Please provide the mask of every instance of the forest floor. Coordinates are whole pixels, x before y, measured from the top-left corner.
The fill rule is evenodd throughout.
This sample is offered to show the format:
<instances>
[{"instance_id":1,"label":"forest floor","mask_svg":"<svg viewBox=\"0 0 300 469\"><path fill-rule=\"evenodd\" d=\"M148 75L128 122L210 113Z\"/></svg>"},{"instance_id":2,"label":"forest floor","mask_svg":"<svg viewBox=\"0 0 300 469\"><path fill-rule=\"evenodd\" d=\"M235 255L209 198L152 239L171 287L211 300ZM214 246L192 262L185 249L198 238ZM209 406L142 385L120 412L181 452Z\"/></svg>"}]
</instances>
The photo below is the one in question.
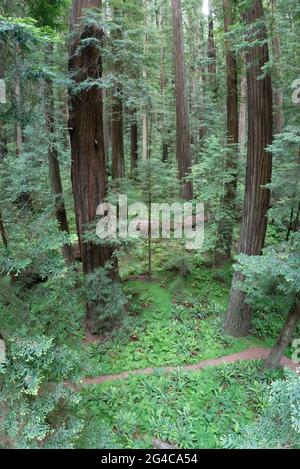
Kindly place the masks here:
<instances>
[{"instance_id":1,"label":"forest floor","mask_svg":"<svg viewBox=\"0 0 300 469\"><path fill-rule=\"evenodd\" d=\"M153 246L153 275L151 281L147 281L147 257L144 248L120 262L122 281L129 301L121 324L93 339L87 336L84 342L83 382L91 385L81 387L82 402L79 413L89 424L86 435L93 433L93 427L104 421L115 434L117 446L151 448L154 436L179 447L220 448L222 437L232 430L238 431L241 426L251 422L259 415L266 405L265 385L282 374L282 370L263 372L261 359L266 358L267 349L271 347L282 323L282 318L275 314L270 318L257 312L250 337L237 339L226 336L221 329L227 305L231 280L232 268L230 264L214 269L207 260L186 254L183 260L176 244L167 249L159 242ZM88 444L83 435L80 445L84 447ZM284 365L292 363L286 357ZM248 358L252 361L241 361Z\"/></svg>"},{"instance_id":2,"label":"forest floor","mask_svg":"<svg viewBox=\"0 0 300 469\"><path fill-rule=\"evenodd\" d=\"M185 365L179 368L180 367L163 366L159 368L145 368L128 371L124 371L116 374L106 375L108 374L83 379L79 386L74 385L74 389L78 389L85 385L101 384L107 382L115 381L129 378L135 375L147 375L152 374L158 371L162 373L166 373L175 372L177 369L190 372L196 372L205 368L208 367L218 366L229 363L235 363L239 361L266 360L272 348L250 348L245 351L223 356L218 358L211 359L200 361L199 363L192 365ZM297 364L287 357L283 356L281 360L281 366L291 369L297 372L299 367ZM69 385L72 383L68 382L66 383Z\"/></svg>"}]
</instances>

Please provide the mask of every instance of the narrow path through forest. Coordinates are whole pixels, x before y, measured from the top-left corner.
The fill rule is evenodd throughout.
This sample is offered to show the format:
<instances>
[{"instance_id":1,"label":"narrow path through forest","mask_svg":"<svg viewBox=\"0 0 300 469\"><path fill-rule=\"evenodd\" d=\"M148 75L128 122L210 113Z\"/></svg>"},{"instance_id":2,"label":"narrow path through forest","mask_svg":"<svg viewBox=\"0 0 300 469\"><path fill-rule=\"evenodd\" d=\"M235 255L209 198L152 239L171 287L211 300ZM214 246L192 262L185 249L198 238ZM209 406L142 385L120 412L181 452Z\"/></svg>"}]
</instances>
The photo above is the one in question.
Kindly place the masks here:
<instances>
[{"instance_id":1,"label":"narrow path through forest","mask_svg":"<svg viewBox=\"0 0 300 469\"><path fill-rule=\"evenodd\" d=\"M216 366L228 363L233 363L238 361L257 360L265 360L268 356L271 349L267 348L249 348L247 350L218 358L203 360L196 364L180 366L168 366L156 368L151 367L129 371L125 371L117 374L106 375L84 378L79 386L67 382L65 383L77 389L83 385L88 385L101 384L105 382L125 379L131 376L140 375L148 375L153 373L158 370L167 373L181 369L185 371L194 372L210 366ZM281 361L281 365L300 372L299 364L297 364L290 359L284 356Z\"/></svg>"}]
</instances>

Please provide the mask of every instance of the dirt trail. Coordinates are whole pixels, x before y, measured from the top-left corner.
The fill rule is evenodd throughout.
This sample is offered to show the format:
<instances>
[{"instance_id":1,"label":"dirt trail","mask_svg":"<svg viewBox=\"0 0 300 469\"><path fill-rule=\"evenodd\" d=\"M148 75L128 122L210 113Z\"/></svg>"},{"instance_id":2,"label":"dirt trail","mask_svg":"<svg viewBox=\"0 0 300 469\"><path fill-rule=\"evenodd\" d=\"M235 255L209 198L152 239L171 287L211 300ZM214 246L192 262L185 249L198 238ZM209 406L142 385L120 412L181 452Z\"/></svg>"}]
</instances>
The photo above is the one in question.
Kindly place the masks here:
<instances>
[{"instance_id":1,"label":"dirt trail","mask_svg":"<svg viewBox=\"0 0 300 469\"><path fill-rule=\"evenodd\" d=\"M193 372L197 371L210 366L216 366L228 363L233 363L237 361L257 360L260 359L265 360L269 354L271 349L265 348L250 348L245 351L213 359L204 360L192 365L185 365L180 367L176 366L170 366L155 368L147 368L121 372L117 374L97 376L98 377L84 378L80 386L87 385L101 384L108 381L113 381L125 379L131 376L140 375L148 375L153 373L158 370L167 373L178 370L178 368L186 371ZM295 363L290 359L284 356L281 362L281 366L286 366L295 371L299 369L299 365ZM70 383L65 383L75 388L79 387Z\"/></svg>"}]
</instances>

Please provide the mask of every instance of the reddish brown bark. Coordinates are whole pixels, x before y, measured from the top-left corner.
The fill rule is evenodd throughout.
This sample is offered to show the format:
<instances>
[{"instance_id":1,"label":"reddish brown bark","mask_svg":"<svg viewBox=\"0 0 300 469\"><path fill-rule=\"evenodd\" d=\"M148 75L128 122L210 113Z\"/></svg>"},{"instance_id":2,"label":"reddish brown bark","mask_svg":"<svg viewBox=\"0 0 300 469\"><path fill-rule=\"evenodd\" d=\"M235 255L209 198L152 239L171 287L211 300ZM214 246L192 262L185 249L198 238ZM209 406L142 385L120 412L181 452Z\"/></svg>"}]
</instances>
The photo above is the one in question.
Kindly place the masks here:
<instances>
[{"instance_id":1,"label":"reddish brown bark","mask_svg":"<svg viewBox=\"0 0 300 469\"><path fill-rule=\"evenodd\" d=\"M70 90L69 109L69 127L72 157L72 167L71 171L77 230L83 262L83 269L85 273L90 273L99 266L103 266L109 258L110 250L92 242L84 242L84 233L88 226L95 221L97 206L103 201L107 186L107 182L104 147L102 105L102 90L97 86L89 85L79 91L75 88ZM75 85L83 84L85 80L96 80L102 77L102 67L101 54L98 46L103 41L103 31L96 25L85 25L80 19L83 15L83 9L94 7L101 8L101 0L74 0L70 21L72 36L69 49L69 70L73 77ZM85 47L77 50L81 39L90 39L98 41L90 41ZM80 20L80 27L76 26Z\"/></svg>"},{"instance_id":2,"label":"reddish brown bark","mask_svg":"<svg viewBox=\"0 0 300 469\"><path fill-rule=\"evenodd\" d=\"M208 68L209 80L210 86L214 96L216 96L217 92L217 85L216 62L216 56L217 58L216 49L214 35L214 24L211 10L210 13L208 24L208 57L209 61Z\"/></svg>"},{"instance_id":3,"label":"reddish brown bark","mask_svg":"<svg viewBox=\"0 0 300 469\"><path fill-rule=\"evenodd\" d=\"M218 240L216 248L216 261L218 262L231 258L231 253L232 240L234 221L233 214L235 210L235 204L237 184L237 167L238 145L239 132L238 115L238 92L237 65L236 56L232 49L231 42L226 35L229 33L234 23L234 2L227 0L223 0L224 23L225 39L226 63L227 87L227 144L228 148L225 159L225 168L227 176L229 179L224 185L224 194L222 204L222 217L219 224L218 235Z\"/></svg>"},{"instance_id":4,"label":"reddish brown bark","mask_svg":"<svg viewBox=\"0 0 300 469\"><path fill-rule=\"evenodd\" d=\"M272 12L273 16L272 33L272 44L274 64L274 74L276 78L276 85L274 88L274 130L275 134L279 134L283 132L284 124L283 99L283 92L280 83L282 79L281 52L281 45L280 40L279 33L276 29L276 22L275 18L276 12L276 0L272 0Z\"/></svg>"},{"instance_id":5,"label":"reddish brown bark","mask_svg":"<svg viewBox=\"0 0 300 469\"><path fill-rule=\"evenodd\" d=\"M174 47L175 65L175 87L176 109L176 153L179 171L179 177L182 183L182 197L187 200L192 199L193 195L192 185L191 181L187 181L186 178L191 173L191 160L190 137L189 125L188 108L186 89L185 67L184 54L183 32L182 19L181 0L172 0L172 12L173 34Z\"/></svg>"},{"instance_id":6,"label":"reddish brown bark","mask_svg":"<svg viewBox=\"0 0 300 469\"><path fill-rule=\"evenodd\" d=\"M122 99L116 94L112 95L112 106L111 108L112 112L111 131L112 159L112 179L117 179L125 176L124 153L123 128L123 110ZM118 93L116 89L114 93Z\"/></svg>"},{"instance_id":7,"label":"reddish brown bark","mask_svg":"<svg viewBox=\"0 0 300 469\"><path fill-rule=\"evenodd\" d=\"M3 244L6 249L7 249L8 245L8 242L5 228L4 223L2 217L2 213L0 210L0 232Z\"/></svg>"},{"instance_id":8,"label":"reddish brown bark","mask_svg":"<svg viewBox=\"0 0 300 469\"><path fill-rule=\"evenodd\" d=\"M283 92L281 86L278 84L274 90L274 131L277 135L283 132L284 124L283 99ZM272 40L273 52L275 64L275 72L277 76L277 80L282 79L282 72L280 62L281 64L281 48L279 36L275 35Z\"/></svg>"},{"instance_id":9,"label":"reddish brown bark","mask_svg":"<svg viewBox=\"0 0 300 469\"><path fill-rule=\"evenodd\" d=\"M167 136L166 138L167 131L165 119L166 103L166 93L167 79L165 69L165 55L164 32L164 20L163 7L161 4L159 12L157 12L157 26L159 31L160 37L160 90L162 101L162 112L160 117L161 121L161 128L162 150L162 161L168 161L168 149Z\"/></svg>"},{"instance_id":10,"label":"reddish brown bark","mask_svg":"<svg viewBox=\"0 0 300 469\"><path fill-rule=\"evenodd\" d=\"M245 253L249 255L260 255L264 245L267 223L267 212L270 201L270 192L264 186L271 181L272 165L272 154L265 149L272 143L272 86L270 73L266 74L263 79L258 79L262 74L262 67L269 61L266 26L262 26L254 31L250 24L264 17L264 12L261 0L254 0L251 7L244 15L244 19L249 28L249 37L250 41L259 40L259 42L250 48L247 53L248 115L248 150L246 172L246 182L244 204L244 210L238 250L239 253ZM249 305L245 303L245 294L239 289L238 284L242 279L241 273L235 272L231 289L229 305L225 321L225 331L234 336L245 336L249 333L251 317L251 310Z\"/></svg>"},{"instance_id":11,"label":"reddish brown bark","mask_svg":"<svg viewBox=\"0 0 300 469\"><path fill-rule=\"evenodd\" d=\"M6 143L6 135L5 131L3 127L3 124L0 120L0 165L2 161L5 158L7 150ZM2 240L3 243L6 249L8 246L8 242L4 223L2 214L2 210L0 208L0 233ZM3 80L5 79L5 69L3 53L1 53L0 58L0 79Z\"/></svg>"},{"instance_id":12,"label":"reddish brown bark","mask_svg":"<svg viewBox=\"0 0 300 469\"><path fill-rule=\"evenodd\" d=\"M240 92L239 115L239 156L241 157L243 154L246 141L247 118L247 78L245 74L244 67L242 71L242 76L240 82Z\"/></svg>"},{"instance_id":13,"label":"reddish brown bark","mask_svg":"<svg viewBox=\"0 0 300 469\"><path fill-rule=\"evenodd\" d=\"M112 178L117 179L125 176L124 149L123 126L123 114L122 91L120 83L120 75L122 72L122 63L117 60L114 63L113 71L116 79L116 83L112 91L112 105L111 112L112 110L111 123L112 161ZM120 13L116 7L114 10L114 22L118 27L112 32L112 39L119 42L122 38L122 32L120 18Z\"/></svg>"}]
</instances>

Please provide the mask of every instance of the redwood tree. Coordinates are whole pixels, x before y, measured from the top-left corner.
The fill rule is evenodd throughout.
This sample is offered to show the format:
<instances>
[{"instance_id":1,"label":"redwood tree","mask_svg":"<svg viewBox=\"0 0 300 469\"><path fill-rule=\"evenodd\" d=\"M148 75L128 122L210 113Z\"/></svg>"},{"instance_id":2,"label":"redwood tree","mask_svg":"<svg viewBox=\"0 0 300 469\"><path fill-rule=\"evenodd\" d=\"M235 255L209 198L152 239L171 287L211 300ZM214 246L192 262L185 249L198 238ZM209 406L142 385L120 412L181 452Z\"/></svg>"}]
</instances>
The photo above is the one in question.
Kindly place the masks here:
<instances>
[{"instance_id":1,"label":"redwood tree","mask_svg":"<svg viewBox=\"0 0 300 469\"><path fill-rule=\"evenodd\" d=\"M246 181L243 216L238 252L250 255L260 255L264 244L267 224L267 212L270 200L270 192L264 186L271 181L272 165L272 154L265 149L272 143L272 86L271 77L268 72L262 77L263 72L262 68L269 60L266 27L262 24L259 28L253 23L263 19L264 15L262 0L254 0L251 6L243 15L245 21L248 26L248 32L249 48L247 54L248 116L248 150L246 172ZM245 303L245 295L239 288L238 284L242 279L241 273L235 272L232 284L228 309L225 322L225 331L234 336L245 336L249 333L251 317L251 310L249 305Z\"/></svg>"},{"instance_id":2,"label":"redwood tree","mask_svg":"<svg viewBox=\"0 0 300 469\"><path fill-rule=\"evenodd\" d=\"M162 102L162 111L160 116L161 122L162 153L162 161L167 162L169 155L169 148L166 135L167 134L166 117L165 118L166 110L166 97L167 77L165 67L165 57L164 28L164 16L163 5L161 5L156 18L157 26L159 31L160 39L160 91Z\"/></svg>"},{"instance_id":3,"label":"redwood tree","mask_svg":"<svg viewBox=\"0 0 300 469\"><path fill-rule=\"evenodd\" d=\"M93 80L97 80L102 77L101 45L103 38L103 30L96 24L84 24L82 18L84 8L101 7L101 0L74 0L70 20L70 26L72 34L69 49L69 70L72 75L75 86L71 88L69 104L70 108L69 121L69 127L71 146L72 167L71 171L77 230L83 263L83 269L86 274L93 272L96 268L103 266L109 258L109 249L94 243L84 241L84 233L88 225L95 221L97 207L105 195L107 184L104 144L102 106L102 89L93 84ZM91 321L95 321L93 305L88 304L88 316ZM83 39L85 46L77 48Z\"/></svg>"},{"instance_id":4,"label":"redwood tree","mask_svg":"<svg viewBox=\"0 0 300 469\"><path fill-rule=\"evenodd\" d=\"M6 138L5 131L3 127L3 124L0 120L0 164L6 155ZM2 241L5 247L7 248L8 244L6 232L4 222L3 220L1 206L0 208L0 233ZM4 59L3 54L1 54L0 59L0 80L4 80L5 76L4 63Z\"/></svg>"},{"instance_id":5,"label":"redwood tree","mask_svg":"<svg viewBox=\"0 0 300 469\"><path fill-rule=\"evenodd\" d=\"M174 45L175 67L175 87L176 109L176 153L179 171L179 176L183 184L182 193L182 197L187 200L191 200L193 196L192 185L191 181L187 181L185 178L190 174L191 162L190 135L189 126L188 107L186 89L185 67L183 34L182 17L181 0L171 0L172 10L173 37Z\"/></svg>"},{"instance_id":6,"label":"redwood tree","mask_svg":"<svg viewBox=\"0 0 300 469\"><path fill-rule=\"evenodd\" d=\"M216 60L217 56L216 49L214 34L214 25L212 11L210 6L208 25L208 57L209 61L208 66L209 79L210 85L215 98L217 94L217 77Z\"/></svg>"},{"instance_id":7,"label":"redwood tree","mask_svg":"<svg viewBox=\"0 0 300 469\"><path fill-rule=\"evenodd\" d=\"M246 141L247 116L247 80L246 73L244 65L245 60L243 56L242 75L240 79L240 92L239 115L239 156L241 160L243 154Z\"/></svg>"},{"instance_id":8,"label":"redwood tree","mask_svg":"<svg viewBox=\"0 0 300 469\"><path fill-rule=\"evenodd\" d=\"M115 57L114 62L113 71L115 75L115 79L116 83L112 91L112 102L111 111L112 115L111 119L111 133L112 155L112 177L115 179L123 177L125 174L124 151L123 122L123 112L122 91L119 77L122 70L122 63ZM112 39L119 42L122 38L121 19L119 10L115 7L114 12L115 29L112 33Z\"/></svg>"},{"instance_id":9,"label":"redwood tree","mask_svg":"<svg viewBox=\"0 0 300 469\"><path fill-rule=\"evenodd\" d=\"M227 92L227 143L228 147L225 162L225 169L227 173L228 180L224 183L224 192L222 204L222 216L220 220L218 234L218 240L216 248L216 261L225 260L231 258L231 251L233 228L234 221L233 216L235 208L235 204L237 184L237 157L239 133L239 128L238 115L239 111L238 104L238 93L237 62L235 53L232 49L231 43L227 36L231 29L234 22L234 14L235 2L228 0L223 0L224 24L225 40L226 62Z\"/></svg>"}]
</instances>

